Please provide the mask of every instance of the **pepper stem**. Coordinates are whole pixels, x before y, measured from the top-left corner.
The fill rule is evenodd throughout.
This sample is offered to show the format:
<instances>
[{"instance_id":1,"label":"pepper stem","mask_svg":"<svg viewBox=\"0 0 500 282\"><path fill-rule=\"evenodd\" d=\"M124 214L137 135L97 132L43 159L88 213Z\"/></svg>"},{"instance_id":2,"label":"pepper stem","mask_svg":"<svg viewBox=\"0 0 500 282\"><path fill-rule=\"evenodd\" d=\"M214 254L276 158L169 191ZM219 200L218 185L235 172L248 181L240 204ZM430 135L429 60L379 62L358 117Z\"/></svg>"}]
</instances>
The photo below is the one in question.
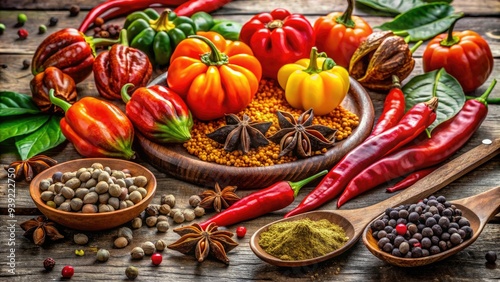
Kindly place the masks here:
<instances>
[{"instance_id":1,"label":"pepper stem","mask_svg":"<svg viewBox=\"0 0 500 282\"><path fill-rule=\"evenodd\" d=\"M200 55L200 60L204 63L209 66L219 66L224 65L229 63L228 56L225 54L219 51L213 42L207 38L199 35L191 35L187 37L190 38L195 38L201 40L208 45L211 51L207 53Z\"/></svg>"},{"instance_id":2,"label":"pepper stem","mask_svg":"<svg viewBox=\"0 0 500 282\"><path fill-rule=\"evenodd\" d=\"M111 46L115 44L120 43L120 39L99 38L95 38L90 36L86 36L84 35L85 40L90 47L92 51L93 56L96 57L96 50L95 52L96 47L104 47Z\"/></svg>"},{"instance_id":3,"label":"pepper stem","mask_svg":"<svg viewBox=\"0 0 500 282\"><path fill-rule=\"evenodd\" d=\"M325 61L322 67L323 68L319 68L317 62L318 57L326 57L326 53L322 52L323 53L318 53L318 51L317 47L312 47L310 53L310 58L308 67L305 69L303 71L309 74L319 73L324 70L323 67L327 67L329 66L325 66L326 60Z\"/></svg>"},{"instance_id":4,"label":"pepper stem","mask_svg":"<svg viewBox=\"0 0 500 282\"><path fill-rule=\"evenodd\" d=\"M130 83L126 83L121 89L121 97L123 101L127 104L131 98L129 94L128 93L128 88L133 87L134 87L134 84Z\"/></svg>"},{"instance_id":5,"label":"pepper stem","mask_svg":"<svg viewBox=\"0 0 500 282\"><path fill-rule=\"evenodd\" d=\"M118 43L126 47L130 46L129 45L128 39L127 36L127 30L123 28L123 29L120 30L118 41L119 41Z\"/></svg>"},{"instance_id":6,"label":"pepper stem","mask_svg":"<svg viewBox=\"0 0 500 282\"><path fill-rule=\"evenodd\" d=\"M355 26L355 24L353 20L352 19L352 15L354 7L354 0L348 0L348 6L345 12L341 16L336 19L336 22L350 28L354 28Z\"/></svg>"},{"instance_id":7,"label":"pepper stem","mask_svg":"<svg viewBox=\"0 0 500 282\"><path fill-rule=\"evenodd\" d=\"M448 30L447 37L440 42L441 47L442 46L449 47L456 44L460 41L460 38L457 36L453 36L453 32L456 22L464 16L464 14L462 11L459 15L453 22Z\"/></svg>"},{"instance_id":8,"label":"pepper stem","mask_svg":"<svg viewBox=\"0 0 500 282\"><path fill-rule=\"evenodd\" d=\"M423 43L423 41L421 40L417 42L416 41L415 45L410 48L410 51L412 55Z\"/></svg>"},{"instance_id":9,"label":"pepper stem","mask_svg":"<svg viewBox=\"0 0 500 282\"><path fill-rule=\"evenodd\" d=\"M401 86L400 81L398 76L396 75L392 75L392 88L399 88L400 90Z\"/></svg>"},{"instance_id":10,"label":"pepper stem","mask_svg":"<svg viewBox=\"0 0 500 282\"><path fill-rule=\"evenodd\" d=\"M294 192L294 197L298 197L297 196L301 188L308 183L315 179L328 173L328 171L327 170L323 170L316 174L302 180L295 182L288 182L291 188Z\"/></svg>"},{"instance_id":11,"label":"pepper stem","mask_svg":"<svg viewBox=\"0 0 500 282\"><path fill-rule=\"evenodd\" d=\"M49 91L49 98L52 104L58 106L66 112L72 105L68 102L62 99L58 98L54 95L55 92L53 88L52 87Z\"/></svg>"},{"instance_id":12,"label":"pepper stem","mask_svg":"<svg viewBox=\"0 0 500 282\"><path fill-rule=\"evenodd\" d=\"M488 88L481 96L475 99L476 100L486 105L487 105L488 101L487 102L488 97L492 91L495 86L497 82L497 80L495 79L493 79Z\"/></svg>"},{"instance_id":13,"label":"pepper stem","mask_svg":"<svg viewBox=\"0 0 500 282\"><path fill-rule=\"evenodd\" d=\"M171 9L166 9L161 13L159 18L150 22L150 26L157 32L162 31L168 31L175 28L175 24L170 20L171 14L174 13Z\"/></svg>"}]
</instances>

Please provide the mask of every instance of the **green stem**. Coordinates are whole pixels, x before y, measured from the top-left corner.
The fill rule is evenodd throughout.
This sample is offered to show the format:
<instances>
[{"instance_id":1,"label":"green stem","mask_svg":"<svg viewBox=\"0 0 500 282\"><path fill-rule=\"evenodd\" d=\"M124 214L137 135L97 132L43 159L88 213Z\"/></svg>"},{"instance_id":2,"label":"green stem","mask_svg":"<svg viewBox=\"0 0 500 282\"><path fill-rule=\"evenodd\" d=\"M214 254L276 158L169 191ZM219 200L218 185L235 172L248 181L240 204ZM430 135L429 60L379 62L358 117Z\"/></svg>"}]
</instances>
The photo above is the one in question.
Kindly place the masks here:
<instances>
[{"instance_id":1,"label":"green stem","mask_svg":"<svg viewBox=\"0 0 500 282\"><path fill-rule=\"evenodd\" d=\"M495 86L497 82L496 79L493 79L487 90L479 97L474 99L476 100L486 105L487 105L488 102L487 101L488 97L492 91Z\"/></svg>"},{"instance_id":2,"label":"green stem","mask_svg":"<svg viewBox=\"0 0 500 282\"><path fill-rule=\"evenodd\" d=\"M318 53L318 51L317 47L312 47L310 53L309 64L307 68L303 70L305 72L309 74L311 74L318 73L322 71L322 69L318 67L317 61L318 57L325 56L327 55L324 53Z\"/></svg>"},{"instance_id":3,"label":"green stem","mask_svg":"<svg viewBox=\"0 0 500 282\"><path fill-rule=\"evenodd\" d=\"M127 104L131 98L129 94L128 96L128 88L133 87L134 87L134 84L130 83L126 83L121 89L121 97L123 101Z\"/></svg>"},{"instance_id":4,"label":"green stem","mask_svg":"<svg viewBox=\"0 0 500 282\"><path fill-rule=\"evenodd\" d=\"M51 103L57 106L58 106L64 110L65 113L72 105L68 102L62 99L58 98L54 95L54 91L55 92L53 88L52 87L49 91L49 96Z\"/></svg>"},{"instance_id":5,"label":"green stem","mask_svg":"<svg viewBox=\"0 0 500 282\"><path fill-rule=\"evenodd\" d=\"M414 46L410 48L410 52L413 54L423 43L422 39L421 41L418 41L417 44L416 42Z\"/></svg>"},{"instance_id":6,"label":"green stem","mask_svg":"<svg viewBox=\"0 0 500 282\"><path fill-rule=\"evenodd\" d=\"M169 9L166 9L161 13L159 18L155 20L150 22L150 26L157 32L162 31L168 31L174 28L175 28L175 24L170 20L170 15L173 11Z\"/></svg>"},{"instance_id":7,"label":"green stem","mask_svg":"<svg viewBox=\"0 0 500 282\"><path fill-rule=\"evenodd\" d=\"M118 43L124 46L128 47L129 45L128 39L127 36L127 30L123 28L123 29L120 30L118 41L119 41Z\"/></svg>"},{"instance_id":8,"label":"green stem","mask_svg":"<svg viewBox=\"0 0 500 282\"><path fill-rule=\"evenodd\" d=\"M327 169L322 171L305 179L295 182L288 182L291 188L294 192L294 197L296 197L303 186L315 179L328 173Z\"/></svg>"},{"instance_id":9,"label":"green stem","mask_svg":"<svg viewBox=\"0 0 500 282\"><path fill-rule=\"evenodd\" d=\"M453 22L448 30L447 35L447 37L440 42L441 47L442 46L449 47L456 44L460 41L460 38L457 36L453 36L453 33L454 27L457 21L463 17L465 15L462 13L460 13L459 17L456 18Z\"/></svg>"},{"instance_id":10,"label":"green stem","mask_svg":"<svg viewBox=\"0 0 500 282\"><path fill-rule=\"evenodd\" d=\"M228 64L229 60L227 55L223 53L218 50L214 43L207 38L202 36L196 35L191 35L187 37L190 38L194 38L199 39L206 43L209 47L211 51L200 56L200 60L207 65L212 66L220 66L226 64Z\"/></svg>"},{"instance_id":11,"label":"green stem","mask_svg":"<svg viewBox=\"0 0 500 282\"><path fill-rule=\"evenodd\" d=\"M354 0L347 0L348 4L348 6L345 12L341 16L336 19L336 22L350 28L354 28L355 26L355 24L353 20L352 19L352 15L354 7Z\"/></svg>"}]
</instances>

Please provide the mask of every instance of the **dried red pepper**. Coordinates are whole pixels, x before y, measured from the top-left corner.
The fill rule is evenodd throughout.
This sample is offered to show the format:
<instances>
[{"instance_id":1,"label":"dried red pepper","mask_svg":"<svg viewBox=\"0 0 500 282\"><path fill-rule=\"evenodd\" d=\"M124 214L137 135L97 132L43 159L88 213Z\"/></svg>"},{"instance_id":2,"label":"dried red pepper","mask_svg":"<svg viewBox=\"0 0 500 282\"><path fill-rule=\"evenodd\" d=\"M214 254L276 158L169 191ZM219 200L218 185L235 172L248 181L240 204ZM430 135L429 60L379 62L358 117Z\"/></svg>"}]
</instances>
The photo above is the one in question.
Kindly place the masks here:
<instances>
[{"instance_id":1,"label":"dried red pepper","mask_svg":"<svg viewBox=\"0 0 500 282\"><path fill-rule=\"evenodd\" d=\"M446 160L461 148L470 138L479 127L486 116L488 111L486 100L496 83L494 79L492 83L482 96L476 99L466 101L461 110L453 117L435 128L432 132L432 138L421 138L414 144L405 147L385 156L367 167L355 177L352 179L339 199L337 204L339 207L353 197L371 189L392 179L423 169L436 165Z\"/></svg>"},{"instance_id":2,"label":"dried red pepper","mask_svg":"<svg viewBox=\"0 0 500 282\"><path fill-rule=\"evenodd\" d=\"M51 103L49 96L49 90L54 89L55 96L72 104L77 101L77 92L74 80L56 67L47 67L45 71L38 74L29 82L33 100L42 112L51 113L64 113L64 111L60 108Z\"/></svg>"},{"instance_id":3,"label":"dried red pepper","mask_svg":"<svg viewBox=\"0 0 500 282\"><path fill-rule=\"evenodd\" d=\"M123 29L120 31L119 42L113 45L109 50L102 52L97 56L93 65L94 78L97 89L100 95L108 99L121 99L121 90L124 85L131 82L137 88L146 86L151 77L153 68L146 54L138 49L128 46L127 31Z\"/></svg>"},{"instance_id":4,"label":"dried red pepper","mask_svg":"<svg viewBox=\"0 0 500 282\"><path fill-rule=\"evenodd\" d=\"M132 149L132 144L134 137L134 129L132 124L125 114L116 106L109 102L92 97L84 97L72 105L54 96L54 90L50 89L49 95L51 102L60 107L65 111L65 117L61 119L60 126L63 134L74 146L78 153L85 157L114 157L118 158L131 159L135 157L135 153Z\"/></svg>"},{"instance_id":5,"label":"dried red pepper","mask_svg":"<svg viewBox=\"0 0 500 282\"><path fill-rule=\"evenodd\" d=\"M386 189L387 192L394 192L402 190L407 188L415 183L435 170L437 168L434 166L432 167L420 170L413 172L408 175L402 180L398 182L393 186Z\"/></svg>"},{"instance_id":6,"label":"dried red pepper","mask_svg":"<svg viewBox=\"0 0 500 282\"><path fill-rule=\"evenodd\" d=\"M232 0L189 0L177 7L174 11L177 15L182 16L190 16L197 12L202 11L208 13L212 12L220 8Z\"/></svg>"},{"instance_id":7,"label":"dried red pepper","mask_svg":"<svg viewBox=\"0 0 500 282\"><path fill-rule=\"evenodd\" d=\"M424 131L436 118L435 110L439 100L435 97L427 102L417 104L409 110L397 125L373 137L366 140L343 157L329 172L322 180L318 186L308 195L307 195L297 207L284 216L287 217L315 209L328 202L341 193L344 188L352 178L375 161L385 155L401 147L411 141L418 135Z\"/></svg>"},{"instance_id":8,"label":"dried red pepper","mask_svg":"<svg viewBox=\"0 0 500 282\"><path fill-rule=\"evenodd\" d=\"M73 78L76 84L81 82L91 74L95 56L95 46L108 46L114 44L117 40L112 40L100 38L94 39L85 35L74 28L66 28L55 32L46 37L37 48L33 57L31 65L32 74L36 75L51 66L58 68Z\"/></svg>"},{"instance_id":9,"label":"dried red pepper","mask_svg":"<svg viewBox=\"0 0 500 282\"><path fill-rule=\"evenodd\" d=\"M254 16L247 22L243 26L240 33L240 40L249 45L262 66L264 77L272 78L276 79L278 71L282 66L289 63L293 63L302 58L309 58L311 49L314 45L314 33L313 28L309 21L302 15L298 14L292 14L288 11L282 8L278 8L268 13L261 13Z\"/></svg>"},{"instance_id":10,"label":"dried red pepper","mask_svg":"<svg viewBox=\"0 0 500 282\"><path fill-rule=\"evenodd\" d=\"M134 91L131 98L127 92L129 88L134 86L131 84L126 84L122 89L121 93L123 101L126 103L126 114L138 130L149 139L157 143L182 142L189 140L191 137L190 131L193 125L193 118L187 106L180 96L172 90L166 87L160 85L156 85L148 87L140 87Z\"/></svg>"},{"instance_id":11,"label":"dried red pepper","mask_svg":"<svg viewBox=\"0 0 500 282\"><path fill-rule=\"evenodd\" d=\"M392 87L385 99L383 110L380 116L369 137L375 136L392 127L396 125L401 119L404 115L405 111L405 98L401 88L398 76L392 75L393 83Z\"/></svg>"},{"instance_id":12,"label":"dried red pepper","mask_svg":"<svg viewBox=\"0 0 500 282\"><path fill-rule=\"evenodd\" d=\"M131 13L131 12L144 9L154 5L169 6L174 6L181 5L188 0L139 0L141 1L133 0L109 0L101 3L91 9L82 22L79 27L78 30L84 33L93 24L95 20L99 17L105 20L111 19Z\"/></svg>"},{"instance_id":13,"label":"dried red pepper","mask_svg":"<svg viewBox=\"0 0 500 282\"><path fill-rule=\"evenodd\" d=\"M281 181L274 184L268 187L253 193L241 199L233 204L228 208L204 222L200 223L200 226L204 229L210 224L215 222L217 226L229 226L244 221L259 217L268 213L282 209L290 205L295 199L299 191L303 186L317 178L326 174L329 171L325 170L302 180L297 182Z\"/></svg>"}]
</instances>

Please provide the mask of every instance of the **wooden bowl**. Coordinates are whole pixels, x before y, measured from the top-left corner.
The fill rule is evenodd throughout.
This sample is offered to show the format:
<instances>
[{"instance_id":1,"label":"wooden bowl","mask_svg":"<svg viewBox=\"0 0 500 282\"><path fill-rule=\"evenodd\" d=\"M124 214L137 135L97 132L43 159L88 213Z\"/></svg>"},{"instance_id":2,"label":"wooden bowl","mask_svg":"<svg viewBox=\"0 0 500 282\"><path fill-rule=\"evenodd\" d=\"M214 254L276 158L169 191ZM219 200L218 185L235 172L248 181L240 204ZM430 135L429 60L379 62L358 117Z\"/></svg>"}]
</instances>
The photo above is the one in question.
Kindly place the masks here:
<instances>
[{"instance_id":1,"label":"wooden bowl","mask_svg":"<svg viewBox=\"0 0 500 282\"><path fill-rule=\"evenodd\" d=\"M199 185L213 187L216 181L223 186L234 185L241 189L256 189L266 187L276 182L284 180L291 181L298 181L325 169L330 169L348 152L358 145L370 134L374 121L374 111L372 102L366 90L355 80L350 78L351 87L348 94L341 105L355 114L359 117L359 124L348 138L339 142L324 154L288 163L262 167L239 167L227 166L203 161L195 156L189 154L181 144L159 144L151 141L137 132L137 144L142 150L143 156L160 171L166 172L175 177ZM162 74L152 81L150 85L157 84L165 86L166 74Z\"/></svg>"},{"instance_id":2,"label":"wooden bowl","mask_svg":"<svg viewBox=\"0 0 500 282\"><path fill-rule=\"evenodd\" d=\"M85 231L96 231L114 228L128 222L139 215L146 208L153 198L156 188L156 179L152 172L137 163L119 159L105 158L85 158L58 164L45 170L36 176L30 183L30 195L38 209L49 219L64 226L74 229ZM41 194L39 187L40 182L44 179L51 178L56 171L69 172L75 171L83 167L90 167L94 163L101 163L104 167L108 166L113 170L119 170L126 169L130 170L132 176L144 175L148 180L146 187L147 195L140 202L130 207L110 212L98 213L85 213L61 211L46 205L40 196Z\"/></svg>"}]
</instances>

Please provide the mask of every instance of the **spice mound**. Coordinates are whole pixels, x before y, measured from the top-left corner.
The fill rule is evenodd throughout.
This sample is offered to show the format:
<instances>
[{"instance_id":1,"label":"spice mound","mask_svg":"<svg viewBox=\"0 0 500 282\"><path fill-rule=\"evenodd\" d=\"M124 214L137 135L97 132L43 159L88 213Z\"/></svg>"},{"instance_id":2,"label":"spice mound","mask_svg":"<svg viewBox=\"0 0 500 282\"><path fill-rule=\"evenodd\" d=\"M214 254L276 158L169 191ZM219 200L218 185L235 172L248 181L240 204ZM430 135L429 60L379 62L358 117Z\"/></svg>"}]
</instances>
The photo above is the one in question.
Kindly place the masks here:
<instances>
[{"instance_id":1,"label":"spice mound","mask_svg":"<svg viewBox=\"0 0 500 282\"><path fill-rule=\"evenodd\" d=\"M298 220L279 222L272 225L260 235L259 244L267 253L276 257L282 260L305 260L325 255L342 247L349 239L346 235L344 229L338 225L325 219L317 220L312 220L308 218Z\"/></svg>"},{"instance_id":2,"label":"spice mound","mask_svg":"<svg viewBox=\"0 0 500 282\"><path fill-rule=\"evenodd\" d=\"M224 149L224 144L220 144L206 136L225 125L225 120L224 118L207 122L195 120L191 133L192 138L183 144L189 154L193 155L204 161L211 162L223 165L241 167L253 167L268 166L292 162L297 160L297 156L291 155L280 156L280 143L269 142L267 145L254 148L247 146L248 152L244 153L240 150L228 151ZM290 113L297 119L303 111L291 107L288 103L285 98L284 92L274 80L265 80L263 79L260 84L259 89L251 103L241 112L236 115L241 119L245 116L254 123L260 123L273 122L265 132L265 137L268 138L276 133L280 130L277 113L279 111ZM346 139L359 124L359 117L342 106L339 106L330 113L322 116L315 116L311 124L326 126L336 130L335 137L335 141L340 141ZM316 155L325 153L329 148L323 148L311 153L311 155ZM237 149L242 144L231 144Z\"/></svg>"}]
</instances>

